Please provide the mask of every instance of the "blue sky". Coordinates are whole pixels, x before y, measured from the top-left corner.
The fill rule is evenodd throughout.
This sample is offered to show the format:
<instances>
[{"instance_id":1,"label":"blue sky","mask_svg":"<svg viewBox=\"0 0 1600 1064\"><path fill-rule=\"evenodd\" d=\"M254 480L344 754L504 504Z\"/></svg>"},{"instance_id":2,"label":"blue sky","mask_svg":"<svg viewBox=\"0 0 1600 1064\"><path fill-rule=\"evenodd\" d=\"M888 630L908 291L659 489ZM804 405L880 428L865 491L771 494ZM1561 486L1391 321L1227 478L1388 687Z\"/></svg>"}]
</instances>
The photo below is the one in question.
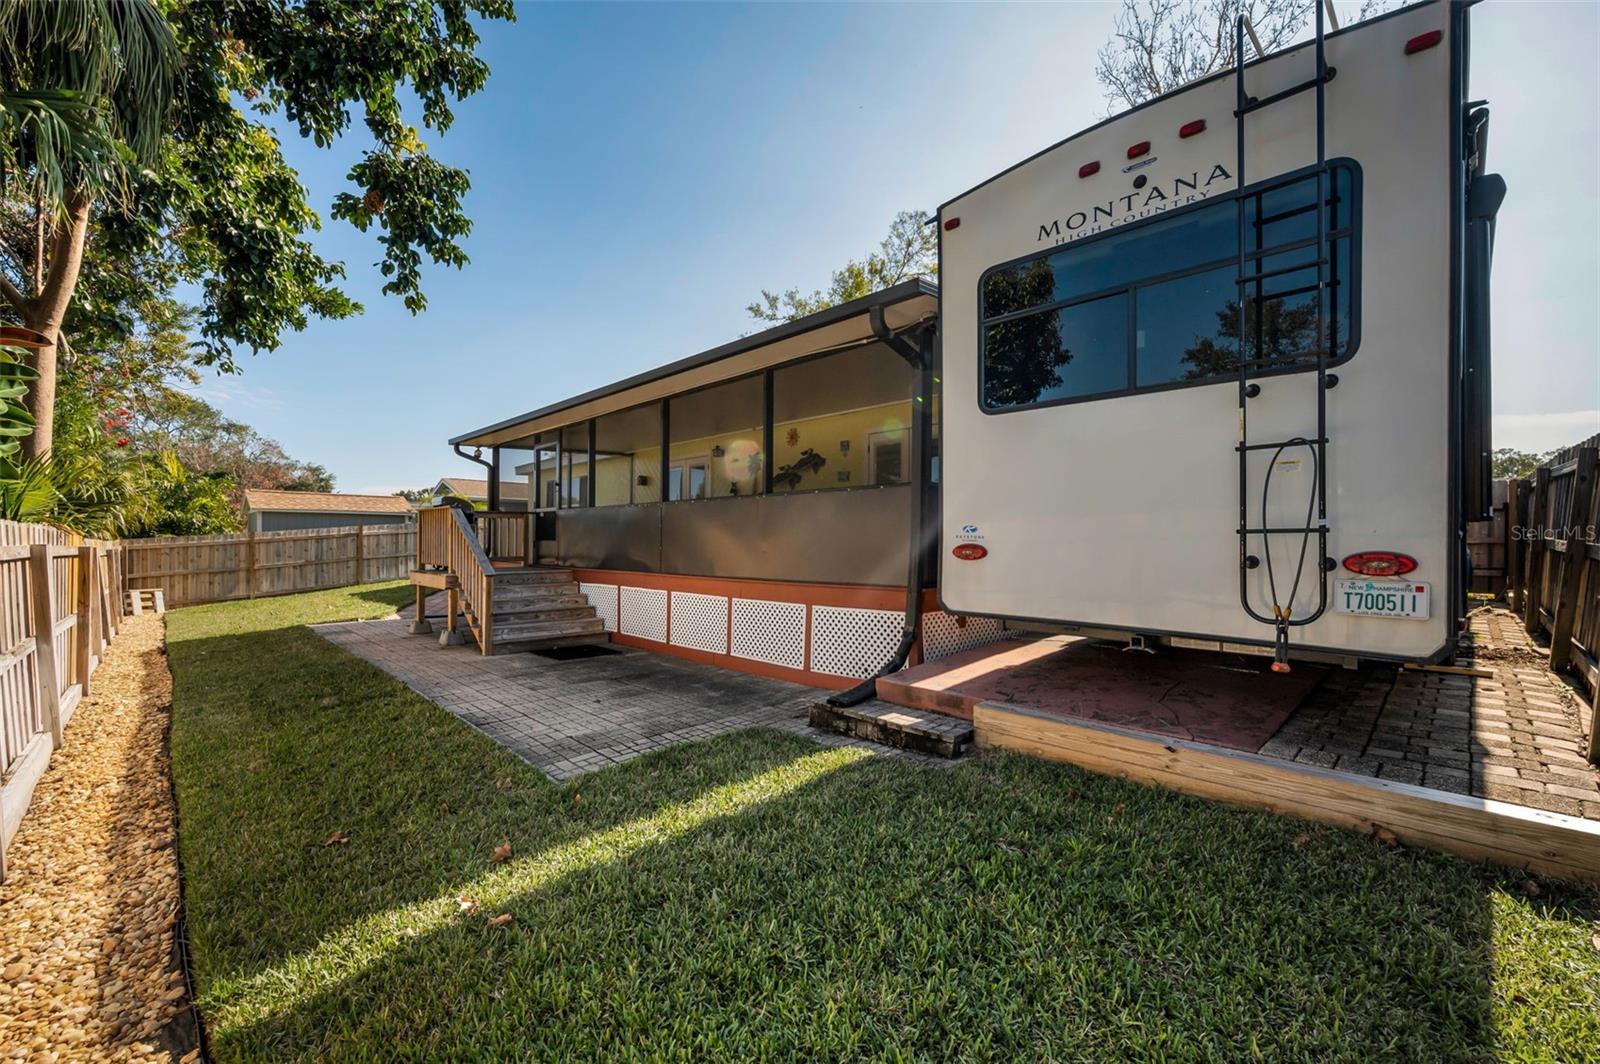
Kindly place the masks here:
<instances>
[{"instance_id":1,"label":"blue sky","mask_svg":"<svg viewBox=\"0 0 1600 1064\"><path fill-rule=\"evenodd\" d=\"M328 465L343 491L392 491L479 469L450 454L447 437L721 343L754 328L743 308L764 287L822 287L833 267L874 247L898 209L927 209L1104 115L1105 104L1093 76L1094 52L1111 32L1114 3L1045 5L521 5L517 24L487 26L483 54L494 71L486 91L462 104L447 136L424 136L434 154L471 170L469 268L426 272L430 310L417 318L379 291L376 243L331 220L316 241L323 254L343 260L366 315L343 322L316 322L273 352L243 359L244 375L206 379L200 394L279 441L295 456ZM1599 4L1495 0L1474 11L1473 93L1492 104L1491 162L1511 188L1501 216L1494 279L1496 444L1548 449L1600 431L1600 214L1592 187L1600 158ZM285 150L324 211L362 146L355 137L327 152L290 139Z\"/></svg>"}]
</instances>

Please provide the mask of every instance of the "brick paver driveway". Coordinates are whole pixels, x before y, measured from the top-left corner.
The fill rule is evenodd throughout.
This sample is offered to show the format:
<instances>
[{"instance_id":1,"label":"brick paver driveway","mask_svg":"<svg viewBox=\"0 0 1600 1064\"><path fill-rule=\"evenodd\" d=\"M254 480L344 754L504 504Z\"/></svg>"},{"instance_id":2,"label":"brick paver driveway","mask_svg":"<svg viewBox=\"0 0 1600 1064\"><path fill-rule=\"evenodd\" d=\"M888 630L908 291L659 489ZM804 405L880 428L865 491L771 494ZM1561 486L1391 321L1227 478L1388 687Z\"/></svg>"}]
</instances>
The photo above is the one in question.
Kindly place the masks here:
<instances>
[{"instance_id":1,"label":"brick paver driveway","mask_svg":"<svg viewBox=\"0 0 1600 1064\"><path fill-rule=\"evenodd\" d=\"M380 668L507 747L558 781L662 747L745 727L766 726L802 733L829 745L852 742L808 728L808 707L827 693L813 688L621 647L604 656L563 660L527 653L483 657L472 646L440 647L433 636L409 636L405 619L314 625L317 633Z\"/></svg>"}]
</instances>

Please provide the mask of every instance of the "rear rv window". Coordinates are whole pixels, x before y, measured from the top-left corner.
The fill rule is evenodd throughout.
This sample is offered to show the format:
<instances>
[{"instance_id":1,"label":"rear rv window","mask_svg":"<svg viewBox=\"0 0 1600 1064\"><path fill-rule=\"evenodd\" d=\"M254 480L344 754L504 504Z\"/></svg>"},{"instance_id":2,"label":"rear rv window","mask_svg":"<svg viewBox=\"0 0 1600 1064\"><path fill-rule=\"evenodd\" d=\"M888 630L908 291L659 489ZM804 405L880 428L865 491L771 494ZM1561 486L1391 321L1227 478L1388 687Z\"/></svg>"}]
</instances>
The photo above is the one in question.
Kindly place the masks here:
<instances>
[{"instance_id":1,"label":"rear rv window","mask_svg":"<svg viewBox=\"0 0 1600 1064\"><path fill-rule=\"evenodd\" d=\"M1246 358L1263 363L1254 373L1310 368L1317 357L1316 177L1301 175L1252 187L1243 195L1246 287L1241 337L1238 193L1146 223L1075 241L1058 249L988 270L981 280L981 396L984 409L1007 410L1207 382L1237 373L1241 344ZM1334 164L1327 196L1331 314L1328 325L1330 362L1341 361L1353 353L1357 295L1354 273L1358 180L1352 164Z\"/></svg>"}]
</instances>

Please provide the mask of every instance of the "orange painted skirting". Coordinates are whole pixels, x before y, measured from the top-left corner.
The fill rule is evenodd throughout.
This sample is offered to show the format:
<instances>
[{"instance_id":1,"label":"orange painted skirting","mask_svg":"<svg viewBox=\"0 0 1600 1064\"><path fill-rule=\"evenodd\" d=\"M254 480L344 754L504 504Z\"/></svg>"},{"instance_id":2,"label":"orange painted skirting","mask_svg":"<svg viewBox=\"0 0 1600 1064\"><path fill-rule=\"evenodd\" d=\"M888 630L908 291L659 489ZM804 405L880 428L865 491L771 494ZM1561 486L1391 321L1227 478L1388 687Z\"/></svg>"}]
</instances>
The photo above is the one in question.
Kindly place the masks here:
<instances>
[{"instance_id":1,"label":"orange painted skirting","mask_svg":"<svg viewBox=\"0 0 1600 1064\"><path fill-rule=\"evenodd\" d=\"M578 582L721 596L730 599L728 637L732 639L731 600L737 598L803 604L806 608L804 660L811 662L811 607L826 606L903 611L905 603L905 588L705 577L580 568L572 570ZM616 644L660 653L740 671L836 691L855 686L860 680L807 670L801 670L724 653L714 653L614 632L610 636ZM912 661L920 661L920 641L913 649ZM668 636L671 629L671 598L668 602Z\"/></svg>"}]
</instances>

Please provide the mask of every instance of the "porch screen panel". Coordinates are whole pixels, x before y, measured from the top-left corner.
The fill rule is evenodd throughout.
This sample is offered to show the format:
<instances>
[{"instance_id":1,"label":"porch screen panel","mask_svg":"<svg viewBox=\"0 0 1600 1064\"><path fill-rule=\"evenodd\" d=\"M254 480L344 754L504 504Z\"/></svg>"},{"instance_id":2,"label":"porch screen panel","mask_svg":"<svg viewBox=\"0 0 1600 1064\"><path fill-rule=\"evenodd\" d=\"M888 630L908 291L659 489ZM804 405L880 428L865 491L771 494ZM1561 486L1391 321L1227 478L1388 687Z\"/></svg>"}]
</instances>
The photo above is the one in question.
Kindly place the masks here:
<instances>
[{"instance_id":1,"label":"porch screen panel","mask_svg":"<svg viewBox=\"0 0 1600 1064\"><path fill-rule=\"evenodd\" d=\"M499 510L504 511L522 511L529 508L530 490L530 479L535 459L534 441L530 439L514 445L500 448L500 465Z\"/></svg>"},{"instance_id":2,"label":"porch screen panel","mask_svg":"<svg viewBox=\"0 0 1600 1064\"><path fill-rule=\"evenodd\" d=\"M912 409L917 373L903 358L879 343L780 367L773 374L773 492L810 491L908 483L912 478Z\"/></svg>"},{"instance_id":3,"label":"porch screen panel","mask_svg":"<svg viewBox=\"0 0 1600 1064\"><path fill-rule=\"evenodd\" d=\"M669 399L668 423L671 437L667 467L666 498L670 501L755 495L764 489L764 410L763 379L757 374Z\"/></svg>"},{"instance_id":4,"label":"porch screen panel","mask_svg":"<svg viewBox=\"0 0 1600 1064\"><path fill-rule=\"evenodd\" d=\"M661 481L662 408L658 403L605 415L595 420L594 505L609 506L658 502L662 499Z\"/></svg>"},{"instance_id":5,"label":"porch screen panel","mask_svg":"<svg viewBox=\"0 0 1600 1064\"><path fill-rule=\"evenodd\" d=\"M560 429L560 507L564 509L583 507L589 504L590 471L589 466L589 421L584 421Z\"/></svg>"},{"instance_id":6,"label":"porch screen panel","mask_svg":"<svg viewBox=\"0 0 1600 1064\"><path fill-rule=\"evenodd\" d=\"M536 437L532 446L533 459L524 467L524 476L535 509L546 510L558 508L560 483L559 442L559 432L545 432Z\"/></svg>"}]
</instances>

